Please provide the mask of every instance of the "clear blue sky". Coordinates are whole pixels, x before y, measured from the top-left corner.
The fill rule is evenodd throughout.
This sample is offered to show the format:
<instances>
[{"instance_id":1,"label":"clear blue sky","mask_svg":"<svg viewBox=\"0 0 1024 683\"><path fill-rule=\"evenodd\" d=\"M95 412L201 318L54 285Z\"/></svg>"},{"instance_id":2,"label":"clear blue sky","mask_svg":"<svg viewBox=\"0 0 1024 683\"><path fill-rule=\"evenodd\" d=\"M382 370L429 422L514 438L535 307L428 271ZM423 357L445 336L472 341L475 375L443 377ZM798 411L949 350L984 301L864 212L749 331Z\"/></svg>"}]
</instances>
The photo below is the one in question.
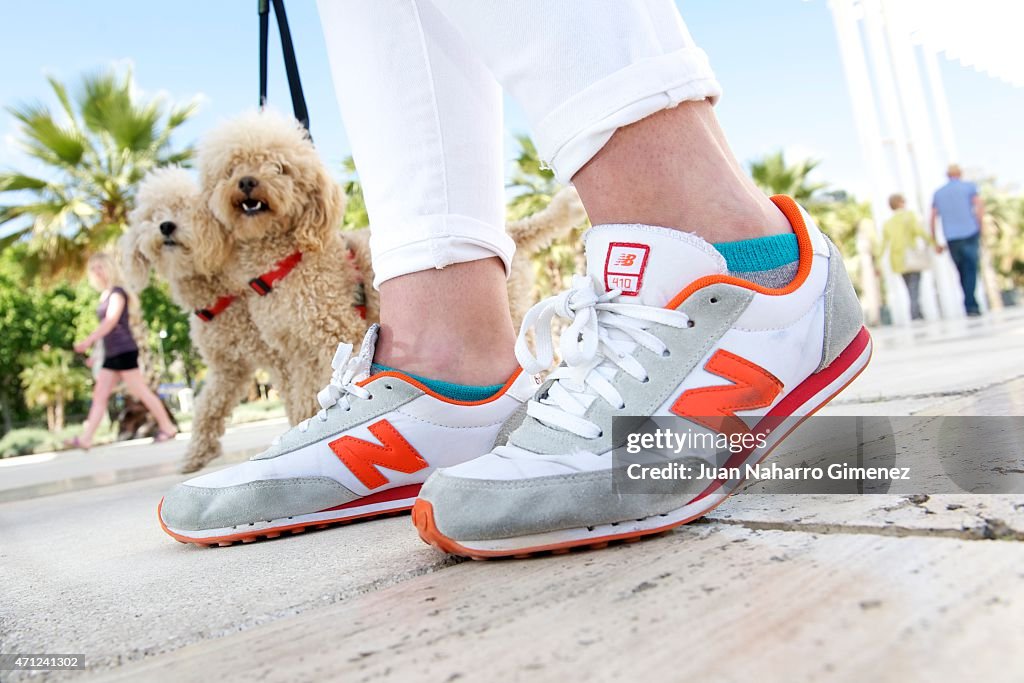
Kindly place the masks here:
<instances>
[{"instance_id":1,"label":"clear blue sky","mask_svg":"<svg viewBox=\"0 0 1024 683\"><path fill-rule=\"evenodd\" d=\"M146 93L164 92L175 99L202 98L201 112L182 129L182 141L193 141L212 125L256 103L258 89L256 0L145 2L138 0L99 0L80 2L35 0L3 3L4 22L0 32L0 104L39 99L51 102L44 74L52 74L74 85L79 73L119 63L132 63L138 87ZM717 110L738 157L744 162L778 148L823 159L817 177L866 197L867 185L826 0L680 0L681 11L697 41L709 54L726 93ZM1003 183L1024 185L1021 152L1024 148L1024 89L1016 89L943 59L942 67L963 165L996 175ZM330 79L319 20L313 0L290 0L287 4L317 145L329 163L335 164L350 153ZM0 167L33 170L11 142L16 124L5 110L0 113ZM272 34L270 101L281 109L291 108L278 48ZM507 125L511 133L526 131L526 124L513 102L508 103Z\"/></svg>"}]
</instances>

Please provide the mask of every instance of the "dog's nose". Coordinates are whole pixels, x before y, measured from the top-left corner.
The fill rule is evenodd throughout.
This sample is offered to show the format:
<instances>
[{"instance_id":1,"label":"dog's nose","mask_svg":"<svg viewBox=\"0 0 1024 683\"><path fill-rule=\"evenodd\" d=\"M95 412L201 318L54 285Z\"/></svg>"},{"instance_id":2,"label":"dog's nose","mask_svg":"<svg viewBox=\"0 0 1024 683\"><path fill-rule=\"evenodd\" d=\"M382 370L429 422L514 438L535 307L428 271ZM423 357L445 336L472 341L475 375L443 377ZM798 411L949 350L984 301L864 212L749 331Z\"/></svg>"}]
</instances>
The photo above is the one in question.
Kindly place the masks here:
<instances>
[{"instance_id":1,"label":"dog's nose","mask_svg":"<svg viewBox=\"0 0 1024 683\"><path fill-rule=\"evenodd\" d=\"M257 179L250 176L245 176L239 180L238 186L240 190L249 195L259 184Z\"/></svg>"},{"instance_id":2,"label":"dog's nose","mask_svg":"<svg viewBox=\"0 0 1024 683\"><path fill-rule=\"evenodd\" d=\"M165 221L160 224L159 227L160 232L165 236L169 236L175 231L177 227L175 223L170 221Z\"/></svg>"}]
</instances>

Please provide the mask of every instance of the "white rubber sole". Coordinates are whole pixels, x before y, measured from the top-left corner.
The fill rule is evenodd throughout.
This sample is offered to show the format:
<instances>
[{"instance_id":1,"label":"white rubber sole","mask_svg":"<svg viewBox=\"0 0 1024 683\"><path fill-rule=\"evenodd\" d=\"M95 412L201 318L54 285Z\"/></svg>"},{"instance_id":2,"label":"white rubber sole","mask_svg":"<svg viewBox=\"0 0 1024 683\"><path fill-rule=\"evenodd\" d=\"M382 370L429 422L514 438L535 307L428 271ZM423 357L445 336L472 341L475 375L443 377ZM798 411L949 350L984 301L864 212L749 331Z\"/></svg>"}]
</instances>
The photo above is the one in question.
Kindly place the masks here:
<instances>
[{"instance_id":1,"label":"white rubber sole","mask_svg":"<svg viewBox=\"0 0 1024 683\"><path fill-rule=\"evenodd\" d=\"M228 546L238 542L247 543L262 539L276 538L284 534L298 534L310 529L316 529L366 518L378 517L408 511L413 505L421 485L415 484L400 487L364 498L362 504L357 500L338 508L295 516L228 527L199 530L189 530L177 529L166 524L162 516L162 500L158 508L158 517L163 530L178 541L208 546Z\"/></svg>"}]
</instances>

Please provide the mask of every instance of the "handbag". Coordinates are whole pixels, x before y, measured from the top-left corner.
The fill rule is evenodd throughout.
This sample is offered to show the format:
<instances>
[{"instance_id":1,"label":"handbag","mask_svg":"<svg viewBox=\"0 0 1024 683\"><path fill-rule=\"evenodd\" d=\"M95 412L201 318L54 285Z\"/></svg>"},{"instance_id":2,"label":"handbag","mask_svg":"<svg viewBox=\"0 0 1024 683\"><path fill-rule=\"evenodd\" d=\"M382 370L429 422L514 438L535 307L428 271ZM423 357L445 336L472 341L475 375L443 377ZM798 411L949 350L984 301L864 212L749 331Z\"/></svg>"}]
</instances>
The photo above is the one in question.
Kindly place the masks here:
<instances>
[{"instance_id":1,"label":"handbag","mask_svg":"<svg viewBox=\"0 0 1024 683\"><path fill-rule=\"evenodd\" d=\"M904 272L919 272L927 270L931 267L931 256L930 251L926 245L922 245L920 240L917 240L913 246L906 249L904 253Z\"/></svg>"}]
</instances>

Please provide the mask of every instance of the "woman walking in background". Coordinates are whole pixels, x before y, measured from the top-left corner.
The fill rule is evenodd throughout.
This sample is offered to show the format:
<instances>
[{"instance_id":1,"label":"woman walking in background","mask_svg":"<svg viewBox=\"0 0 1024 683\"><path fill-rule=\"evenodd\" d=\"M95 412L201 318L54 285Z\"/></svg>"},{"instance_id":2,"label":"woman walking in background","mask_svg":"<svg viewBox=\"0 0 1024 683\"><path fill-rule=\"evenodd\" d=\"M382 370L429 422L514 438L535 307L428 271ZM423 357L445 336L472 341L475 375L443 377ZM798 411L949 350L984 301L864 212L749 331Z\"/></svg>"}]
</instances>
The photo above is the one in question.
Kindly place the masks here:
<instances>
[{"instance_id":1,"label":"woman walking in background","mask_svg":"<svg viewBox=\"0 0 1024 683\"><path fill-rule=\"evenodd\" d=\"M892 194L889 199L889 205L895 214L883 225L883 242L881 246L882 253L888 248L890 255L890 265L893 273L901 275L906 285L910 300L911 320L924 319L919 306L921 272L929 268L930 262L927 248L923 249L918 246L918 239L923 240L941 252L932 237L926 233L916 215L905 207L905 198L899 194Z\"/></svg>"},{"instance_id":2,"label":"woman walking in background","mask_svg":"<svg viewBox=\"0 0 1024 683\"><path fill-rule=\"evenodd\" d=\"M100 323L94 331L84 339L74 344L74 351L84 353L98 341L102 340L104 354L101 370L96 374L90 410L81 436L68 441L66 445L88 449L105 412L110 395L120 379L131 394L140 400L156 419L159 430L154 440L158 442L173 438L177 431L163 403L147 385L138 365L138 347L130 330L130 312L134 307L132 297L121 285L120 272L115 262L108 254L94 254L89 260L87 272L90 284L101 292L97 313Z\"/></svg>"}]
</instances>

